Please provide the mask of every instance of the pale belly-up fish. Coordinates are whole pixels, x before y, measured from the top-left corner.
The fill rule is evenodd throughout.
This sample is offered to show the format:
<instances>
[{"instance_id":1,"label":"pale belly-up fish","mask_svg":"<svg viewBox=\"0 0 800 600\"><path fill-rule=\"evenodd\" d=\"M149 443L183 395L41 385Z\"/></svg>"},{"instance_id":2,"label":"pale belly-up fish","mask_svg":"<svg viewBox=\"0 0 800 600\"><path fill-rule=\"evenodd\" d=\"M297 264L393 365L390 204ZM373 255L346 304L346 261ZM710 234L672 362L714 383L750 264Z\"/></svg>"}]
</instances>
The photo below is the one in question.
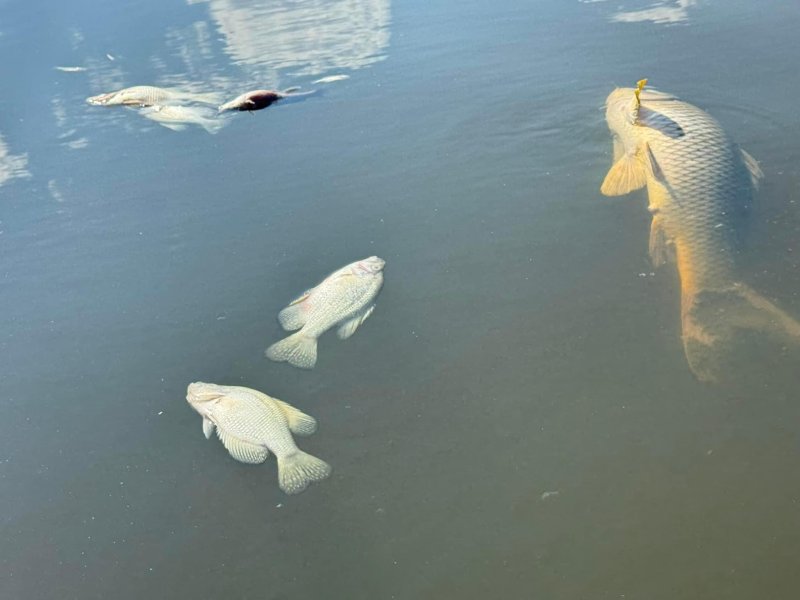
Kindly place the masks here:
<instances>
[{"instance_id":1,"label":"pale belly-up fish","mask_svg":"<svg viewBox=\"0 0 800 600\"><path fill-rule=\"evenodd\" d=\"M328 329L338 325L337 334L340 339L348 339L372 313L375 307L375 299L382 286L385 260L373 256L352 263L334 272L315 287L308 290L279 313L278 318L281 325L287 331L300 330L288 337L270 346L266 351L267 358L278 362L285 361L294 366L309 369L315 366L317 358L317 339Z\"/></svg>"},{"instance_id":2,"label":"pale belly-up fish","mask_svg":"<svg viewBox=\"0 0 800 600\"><path fill-rule=\"evenodd\" d=\"M613 137L614 162L601 187L601 193L611 196L622 195L646 187L652 219L649 244L652 261L657 266L670 262L676 264L681 284L682 339L689 366L699 379L709 381L718 379L723 352L730 348L737 330L748 329L766 332L780 341L800 342L800 323L767 299L736 278L734 260L740 221L745 217L763 174L753 158L735 145L716 120L702 110L671 95L644 88L645 79L635 88L618 88L609 95L606 104L606 118Z\"/></svg>"},{"instance_id":3,"label":"pale belly-up fish","mask_svg":"<svg viewBox=\"0 0 800 600\"><path fill-rule=\"evenodd\" d=\"M257 111L268 107L278 102L285 103L305 98L317 94L318 90L313 90L305 92L297 92L298 88L289 88L283 91L265 90L255 90L242 94L230 101L223 104L218 107L218 112L235 111Z\"/></svg>"},{"instance_id":4,"label":"pale belly-up fish","mask_svg":"<svg viewBox=\"0 0 800 600\"><path fill-rule=\"evenodd\" d=\"M292 434L304 436L314 433L317 425L315 419L290 405L256 390L244 387L216 385L211 383L196 382L189 385L187 391L187 401L203 418L203 432L207 439L216 431L218 437L231 456L239 462L250 464L259 464L265 462L271 451L277 458L279 486L286 494L295 494L304 491L310 483L328 478L332 468L324 461L300 450L295 443Z\"/></svg>"},{"instance_id":5,"label":"pale belly-up fish","mask_svg":"<svg viewBox=\"0 0 800 600\"><path fill-rule=\"evenodd\" d=\"M154 121L165 127L177 131L182 131L189 125L196 125L201 127L211 134L217 133L225 124L223 120L217 117L213 110L192 106L166 106L157 105L142 108L138 112L144 117Z\"/></svg>"},{"instance_id":6,"label":"pale belly-up fish","mask_svg":"<svg viewBox=\"0 0 800 600\"><path fill-rule=\"evenodd\" d=\"M127 106L140 107L184 103L198 103L216 106L219 101L219 95L211 93L204 94L189 92L173 88L163 88L152 86L134 86L116 91L89 97L86 102L95 106Z\"/></svg>"}]
</instances>

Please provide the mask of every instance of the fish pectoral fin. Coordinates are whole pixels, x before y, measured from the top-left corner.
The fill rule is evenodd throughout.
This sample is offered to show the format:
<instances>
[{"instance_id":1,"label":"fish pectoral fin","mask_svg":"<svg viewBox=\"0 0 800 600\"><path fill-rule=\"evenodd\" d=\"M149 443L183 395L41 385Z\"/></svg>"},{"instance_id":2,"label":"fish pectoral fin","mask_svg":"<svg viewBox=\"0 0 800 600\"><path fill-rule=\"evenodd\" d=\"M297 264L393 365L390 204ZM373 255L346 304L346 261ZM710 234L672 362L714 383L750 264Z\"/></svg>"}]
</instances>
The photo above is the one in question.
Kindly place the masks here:
<instances>
[{"instance_id":1,"label":"fish pectoral fin","mask_svg":"<svg viewBox=\"0 0 800 600\"><path fill-rule=\"evenodd\" d=\"M764 178L764 174L756 160L748 153L742 149L740 149L743 161L749 173L752 185L755 190L759 189L761 180Z\"/></svg>"},{"instance_id":2,"label":"fish pectoral fin","mask_svg":"<svg viewBox=\"0 0 800 600\"><path fill-rule=\"evenodd\" d=\"M211 436L215 430L215 426L213 422L207 418L204 417L202 427L203 425L203 432L206 439L210 439Z\"/></svg>"},{"instance_id":3,"label":"fish pectoral fin","mask_svg":"<svg viewBox=\"0 0 800 600\"><path fill-rule=\"evenodd\" d=\"M658 162L649 144L645 142L643 154L646 162L647 169L653 178L654 179L665 185L667 184L665 175Z\"/></svg>"},{"instance_id":4,"label":"fish pectoral fin","mask_svg":"<svg viewBox=\"0 0 800 600\"><path fill-rule=\"evenodd\" d=\"M290 430L293 434L300 435L311 435L316 431L317 423L315 419L287 403L273 398L273 399L285 416Z\"/></svg>"},{"instance_id":5,"label":"fish pectoral fin","mask_svg":"<svg viewBox=\"0 0 800 600\"><path fill-rule=\"evenodd\" d=\"M218 428L217 431L219 439L232 457L237 461L248 464L259 464L264 462L269 455L268 449L262 446L244 441L227 434Z\"/></svg>"},{"instance_id":6,"label":"fish pectoral fin","mask_svg":"<svg viewBox=\"0 0 800 600\"><path fill-rule=\"evenodd\" d=\"M613 165L606 176L601 186L601 194L608 196L616 196L623 195L642 188L646 183L646 170L639 153L633 154L626 153L618 160Z\"/></svg>"},{"instance_id":7,"label":"fish pectoral fin","mask_svg":"<svg viewBox=\"0 0 800 600\"><path fill-rule=\"evenodd\" d=\"M358 312L355 316L348 320L341 323L337 331L337 336L343 340L352 336L358 328L372 313L374 311L375 305L373 304Z\"/></svg>"},{"instance_id":8,"label":"fish pectoral fin","mask_svg":"<svg viewBox=\"0 0 800 600\"><path fill-rule=\"evenodd\" d=\"M668 236L664 227L664 218L660 215L656 214L653 218L651 224L649 244L649 253L654 267L658 267L668 262L675 262L675 249L674 244Z\"/></svg>"}]
</instances>

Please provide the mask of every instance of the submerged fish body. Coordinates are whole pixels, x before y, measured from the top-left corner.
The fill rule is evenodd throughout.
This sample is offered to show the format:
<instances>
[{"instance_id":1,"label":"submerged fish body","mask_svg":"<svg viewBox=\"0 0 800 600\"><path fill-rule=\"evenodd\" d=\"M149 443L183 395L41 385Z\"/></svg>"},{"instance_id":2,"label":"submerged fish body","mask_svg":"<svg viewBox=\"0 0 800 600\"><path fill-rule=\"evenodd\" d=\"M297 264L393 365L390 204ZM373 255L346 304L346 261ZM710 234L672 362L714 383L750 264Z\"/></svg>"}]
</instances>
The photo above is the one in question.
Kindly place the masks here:
<instances>
[{"instance_id":1,"label":"submerged fish body","mask_svg":"<svg viewBox=\"0 0 800 600\"><path fill-rule=\"evenodd\" d=\"M225 124L222 120L214 118L216 114L208 110L197 107L187 106L154 105L149 107L142 108L140 112L143 116L171 129L178 131L185 129L187 125L197 125L204 128L209 134L216 134Z\"/></svg>"},{"instance_id":2,"label":"submerged fish body","mask_svg":"<svg viewBox=\"0 0 800 600\"><path fill-rule=\"evenodd\" d=\"M753 290L736 280L734 267L739 221L746 215L762 174L755 160L735 145L716 120L702 110L671 95L644 88L645 80L636 88L619 88L610 94L606 103L606 117L614 141L614 163L601 186L601 193L612 196L625 194L646 186L652 219L649 244L651 259L656 267L671 261L677 265L681 283L682 334L685 352L691 369L702 380L715 380L719 356L738 328L764 329L783 337L800 339L800 324Z\"/></svg>"},{"instance_id":3,"label":"submerged fish body","mask_svg":"<svg viewBox=\"0 0 800 600\"><path fill-rule=\"evenodd\" d=\"M210 383L196 382L189 385L187 391L187 401L203 418L203 432L208 439L215 430L220 440L233 458L243 463L254 464L264 463L271 451L277 457L279 485L286 494L295 494L303 491L311 482L325 479L331 472L330 466L323 461L298 449L291 434L310 435L316 430L316 420L286 403L247 387L217 385Z\"/></svg>"},{"instance_id":4,"label":"submerged fish body","mask_svg":"<svg viewBox=\"0 0 800 600\"><path fill-rule=\"evenodd\" d=\"M217 96L213 94L200 94L174 89L161 88L153 86L134 86L116 91L90 97L86 99L87 103L97 106L133 106L142 107L169 104L179 102L194 102L212 105L217 105Z\"/></svg>"},{"instance_id":5,"label":"submerged fish body","mask_svg":"<svg viewBox=\"0 0 800 600\"><path fill-rule=\"evenodd\" d=\"M269 347L266 352L267 358L279 362L286 361L295 366L309 369L314 367L317 359L317 339L327 330L338 325L337 335L341 339L348 339L372 313L375 307L374 301L382 286L385 260L373 256L350 264L334 272L315 287L307 291L279 313L279 323L287 331L300 330Z\"/></svg>"},{"instance_id":6,"label":"submerged fish body","mask_svg":"<svg viewBox=\"0 0 800 600\"><path fill-rule=\"evenodd\" d=\"M316 90L305 92L296 92L296 88L290 88L284 91L266 90L255 90L244 93L230 101L223 104L218 107L218 112L235 111L254 111L266 108L277 102L310 96L315 94Z\"/></svg>"}]
</instances>

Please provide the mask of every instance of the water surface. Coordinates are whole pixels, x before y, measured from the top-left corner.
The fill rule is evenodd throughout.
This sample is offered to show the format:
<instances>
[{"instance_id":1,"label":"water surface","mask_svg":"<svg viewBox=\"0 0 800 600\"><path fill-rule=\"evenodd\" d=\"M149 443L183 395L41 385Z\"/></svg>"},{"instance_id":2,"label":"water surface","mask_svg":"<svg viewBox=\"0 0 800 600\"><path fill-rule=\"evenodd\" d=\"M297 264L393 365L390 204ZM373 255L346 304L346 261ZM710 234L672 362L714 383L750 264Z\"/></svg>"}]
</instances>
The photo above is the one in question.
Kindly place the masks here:
<instances>
[{"instance_id":1,"label":"water surface","mask_svg":"<svg viewBox=\"0 0 800 600\"><path fill-rule=\"evenodd\" d=\"M800 316L800 195L797 42L800 12L794 1L575 2L326 0L262 3L237 0L103 3L80 1L61 6L4 1L0 38L0 257L1 445L0 594L3 598L301 598L794 599L800 489L798 354L753 337L740 355L735 376L714 386L698 383L686 365L680 338L678 278L670 267L654 271L647 257L649 217L644 194L605 199L598 190L612 159L601 107L609 90L643 78L709 111L760 163L766 176L738 263L741 279ZM204 440L200 419L184 401L187 383L200 380L259 388L316 416L321 427L302 447L334 465L332 478L293 498L279 492L274 462L255 467L235 463L216 440ZM309 373L264 360L263 349L282 336L275 315L287 302L333 269L373 253L387 260L386 283L373 317L347 342L322 337L317 368ZM198 128L174 133L127 110L88 106L85 97L135 84L175 85L233 96L252 88L316 87L310 81L335 73L350 75L303 102L233 116L215 137Z\"/></svg>"}]
</instances>

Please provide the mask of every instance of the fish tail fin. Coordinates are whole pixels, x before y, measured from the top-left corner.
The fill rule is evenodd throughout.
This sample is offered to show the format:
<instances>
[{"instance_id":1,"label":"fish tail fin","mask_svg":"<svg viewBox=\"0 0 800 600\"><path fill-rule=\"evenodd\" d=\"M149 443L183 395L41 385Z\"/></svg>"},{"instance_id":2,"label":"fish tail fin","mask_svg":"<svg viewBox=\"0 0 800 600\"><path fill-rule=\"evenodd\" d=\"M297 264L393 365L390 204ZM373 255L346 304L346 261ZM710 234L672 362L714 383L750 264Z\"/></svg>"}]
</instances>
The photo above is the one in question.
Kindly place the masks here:
<instances>
[{"instance_id":1,"label":"fish tail fin","mask_svg":"<svg viewBox=\"0 0 800 600\"><path fill-rule=\"evenodd\" d=\"M682 321L684 349L690 368L701 381L713 381L717 379L722 353L728 349L737 330L751 330L765 333L777 340L790 343L800 343L800 323L769 300L745 284L736 283L725 288L714 290L702 290L694 294L686 294L682 301Z\"/></svg>"},{"instance_id":2,"label":"fish tail fin","mask_svg":"<svg viewBox=\"0 0 800 600\"><path fill-rule=\"evenodd\" d=\"M310 369L314 367L317 359L317 338L308 336L301 331L287 337L270 346L265 353L268 359L278 362L288 362L292 365L301 368Z\"/></svg>"},{"instance_id":3,"label":"fish tail fin","mask_svg":"<svg viewBox=\"0 0 800 600\"><path fill-rule=\"evenodd\" d=\"M296 494L305 490L311 482L323 480L329 476L332 470L329 464L322 460L302 451L297 450L294 454L277 458L279 485L286 494Z\"/></svg>"}]
</instances>

